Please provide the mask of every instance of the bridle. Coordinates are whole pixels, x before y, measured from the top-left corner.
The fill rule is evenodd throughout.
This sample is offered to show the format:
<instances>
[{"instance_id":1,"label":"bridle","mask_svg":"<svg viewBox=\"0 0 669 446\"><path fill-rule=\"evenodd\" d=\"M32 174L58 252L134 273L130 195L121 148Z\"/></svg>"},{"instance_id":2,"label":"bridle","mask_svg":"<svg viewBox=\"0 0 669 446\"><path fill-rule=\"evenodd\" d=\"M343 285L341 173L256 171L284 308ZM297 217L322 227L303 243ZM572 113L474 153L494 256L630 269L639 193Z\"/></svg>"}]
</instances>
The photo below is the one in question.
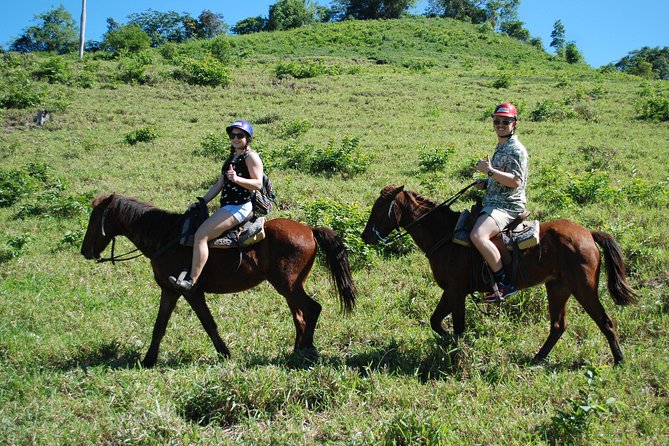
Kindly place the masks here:
<instances>
[{"instance_id":1,"label":"bridle","mask_svg":"<svg viewBox=\"0 0 669 446\"><path fill-rule=\"evenodd\" d=\"M432 209L411 222L404 226L404 231L400 231L392 237L388 238L382 237L378 228L374 225L371 229L377 238L377 240L385 244L389 244L400 238L409 234L408 229L420 222L423 219L438 209L445 206L447 207L451 205L470 188L478 183L475 181ZM399 221L394 211L394 207L397 206L397 193L388 207L388 218L391 219L391 213L394 215L395 223L393 230L400 228ZM451 238L453 234L452 234L445 239L441 241L426 254L428 257L447 240Z\"/></svg>"},{"instance_id":2,"label":"bridle","mask_svg":"<svg viewBox=\"0 0 669 446\"><path fill-rule=\"evenodd\" d=\"M117 256L115 254L115 236L111 236L111 241L112 245L111 250L111 256L106 258L101 257L95 260L98 263L102 263L111 261L114 266L116 262L132 260L143 255L142 253L134 254L135 252L139 251L139 247L132 250ZM100 227L101 233L103 237L106 237L107 235L105 228L105 223L107 215L109 209L105 208L102 215Z\"/></svg>"}]
</instances>

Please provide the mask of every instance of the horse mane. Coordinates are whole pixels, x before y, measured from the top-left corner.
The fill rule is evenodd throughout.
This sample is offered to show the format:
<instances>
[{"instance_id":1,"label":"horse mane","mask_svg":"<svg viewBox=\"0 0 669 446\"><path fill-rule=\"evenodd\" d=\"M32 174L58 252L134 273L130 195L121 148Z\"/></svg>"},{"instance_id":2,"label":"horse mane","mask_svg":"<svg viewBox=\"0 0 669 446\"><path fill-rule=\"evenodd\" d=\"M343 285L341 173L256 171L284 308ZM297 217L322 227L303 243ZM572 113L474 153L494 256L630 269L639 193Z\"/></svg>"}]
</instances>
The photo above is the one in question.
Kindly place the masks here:
<instances>
[{"instance_id":1,"label":"horse mane","mask_svg":"<svg viewBox=\"0 0 669 446\"><path fill-rule=\"evenodd\" d=\"M153 238L162 232L163 237L171 234L175 227L174 223L181 219L182 215L163 210L145 201L140 200L136 198L119 195L114 195L112 203L108 207L114 211L114 215L120 223L127 227L132 226L136 228L138 233L143 234L149 237Z\"/></svg>"}]
</instances>

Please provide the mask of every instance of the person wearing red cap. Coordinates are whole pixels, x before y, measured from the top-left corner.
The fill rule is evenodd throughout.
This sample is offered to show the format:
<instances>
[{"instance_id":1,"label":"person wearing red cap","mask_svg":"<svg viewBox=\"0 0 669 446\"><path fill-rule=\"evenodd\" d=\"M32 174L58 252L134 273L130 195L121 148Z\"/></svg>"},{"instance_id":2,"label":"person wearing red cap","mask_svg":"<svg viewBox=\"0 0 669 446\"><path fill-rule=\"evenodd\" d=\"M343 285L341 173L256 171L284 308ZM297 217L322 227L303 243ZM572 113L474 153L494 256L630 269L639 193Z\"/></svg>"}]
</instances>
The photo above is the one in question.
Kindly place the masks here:
<instances>
[{"instance_id":1,"label":"person wearing red cap","mask_svg":"<svg viewBox=\"0 0 669 446\"><path fill-rule=\"evenodd\" d=\"M528 174L528 153L515 134L518 123L518 111L512 103L502 103L497 106L492 114L493 127L498 140L492 159L488 154L485 159L479 159L475 167L478 171L486 174L488 178L478 182L476 187L485 191L482 203L483 207L470 235L472 242L492 271L498 290L484 296L484 302L491 303L498 302L518 292L504 272L500 251L492 239L498 235L504 227L525 210L526 200L525 190Z\"/></svg>"},{"instance_id":2,"label":"person wearing red cap","mask_svg":"<svg viewBox=\"0 0 669 446\"><path fill-rule=\"evenodd\" d=\"M206 220L202 224L194 234L192 263L189 276L183 279L173 276L169 276L170 283L178 289L187 292L195 286L208 258L209 252L208 242L248 219L252 212L252 191L262 189L263 164L257 152L253 151L250 146L253 136L253 129L250 123L244 120L237 120L226 128L231 144L229 156L222 166L221 175L203 198L206 204L221 193L220 203L221 207Z\"/></svg>"}]
</instances>

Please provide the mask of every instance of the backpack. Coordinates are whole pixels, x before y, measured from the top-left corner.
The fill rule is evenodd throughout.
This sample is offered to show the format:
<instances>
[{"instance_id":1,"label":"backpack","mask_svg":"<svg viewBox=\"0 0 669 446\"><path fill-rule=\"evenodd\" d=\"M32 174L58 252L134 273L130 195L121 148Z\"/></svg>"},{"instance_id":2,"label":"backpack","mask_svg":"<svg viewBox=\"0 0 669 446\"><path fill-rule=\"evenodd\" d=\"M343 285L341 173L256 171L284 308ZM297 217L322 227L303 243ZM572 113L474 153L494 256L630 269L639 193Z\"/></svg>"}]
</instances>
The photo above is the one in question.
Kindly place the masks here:
<instances>
[{"instance_id":1,"label":"backpack","mask_svg":"<svg viewBox=\"0 0 669 446\"><path fill-rule=\"evenodd\" d=\"M271 211L275 204L276 197L274 192L272 183L268 175L264 173L262 181L262 188L258 191L254 191L251 199L254 214L258 216L266 215Z\"/></svg>"}]
</instances>

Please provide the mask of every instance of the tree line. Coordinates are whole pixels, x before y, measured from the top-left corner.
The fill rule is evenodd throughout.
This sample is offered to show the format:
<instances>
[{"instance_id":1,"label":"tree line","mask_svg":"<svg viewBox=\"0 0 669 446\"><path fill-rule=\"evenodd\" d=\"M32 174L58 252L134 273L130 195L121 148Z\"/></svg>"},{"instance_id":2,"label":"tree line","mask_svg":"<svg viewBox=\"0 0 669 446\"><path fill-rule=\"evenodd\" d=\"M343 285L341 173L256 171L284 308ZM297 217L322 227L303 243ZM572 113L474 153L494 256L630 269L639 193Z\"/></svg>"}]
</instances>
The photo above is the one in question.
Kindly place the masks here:
<instances>
[{"instance_id":1,"label":"tree line","mask_svg":"<svg viewBox=\"0 0 669 446\"><path fill-rule=\"evenodd\" d=\"M157 47L168 42L179 43L194 39L208 39L231 32L237 35L291 29L321 22L332 22L350 20L395 19L408 15L408 11L419 0L333 0L328 8L318 4L313 0L277 0L269 9L267 17L261 16L249 17L239 21L230 28L225 22L223 15L205 9L196 19L187 13L163 12L151 10L128 15L126 23L121 24L112 18L107 18L107 31L101 41L86 41L86 51L102 50L117 53L123 51L137 52L150 47ZM519 0L429 0L425 15L432 17L451 18L483 26L543 50L543 44L540 38L531 36L524 23L518 19ZM27 28L10 45L9 50L20 52L44 51L62 54L74 51L78 44L77 25L69 12L62 6L35 16L36 24ZM669 79L669 47L659 48L644 47L629 53L618 62L601 68L607 70L616 70L647 78ZM550 45L556 55L570 63L578 63L584 61L574 41L566 41L566 32L561 20L555 20Z\"/></svg>"}]
</instances>

